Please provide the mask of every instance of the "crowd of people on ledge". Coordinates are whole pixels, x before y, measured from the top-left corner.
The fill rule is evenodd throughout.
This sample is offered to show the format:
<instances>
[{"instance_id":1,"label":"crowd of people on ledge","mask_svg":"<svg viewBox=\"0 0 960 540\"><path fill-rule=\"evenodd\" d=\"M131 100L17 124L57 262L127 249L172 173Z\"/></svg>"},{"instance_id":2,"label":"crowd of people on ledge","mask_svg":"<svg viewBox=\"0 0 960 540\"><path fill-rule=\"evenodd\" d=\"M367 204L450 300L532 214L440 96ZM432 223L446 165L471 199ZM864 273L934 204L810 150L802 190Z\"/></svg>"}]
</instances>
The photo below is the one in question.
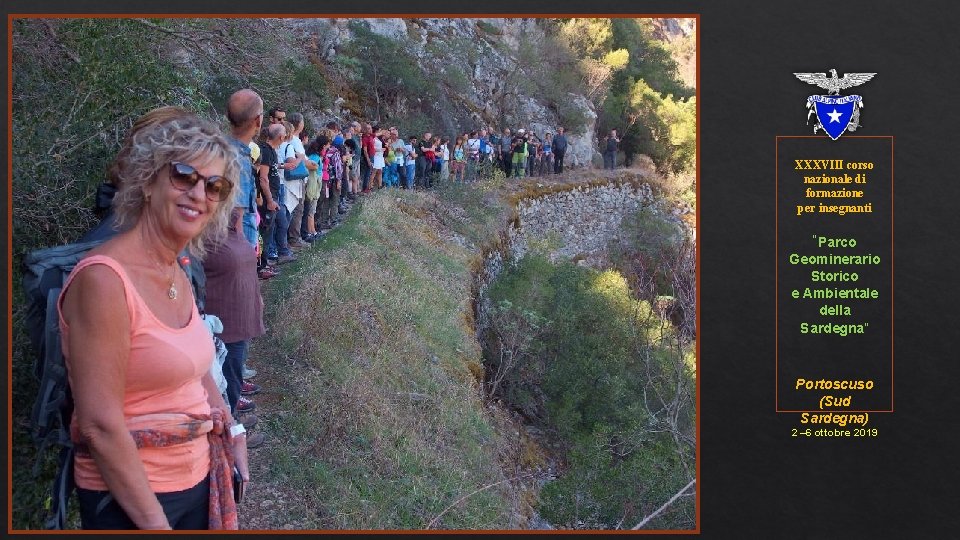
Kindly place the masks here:
<instances>
[{"instance_id":1,"label":"crowd of people on ledge","mask_svg":"<svg viewBox=\"0 0 960 540\"><path fill-rule=\"evenodd\" d=\"M257 206L251 205L244 223L245 235L255 243L258 229L254 216L259 216L263 243L258 264L259 277L268 279L278 274L277 266L296 259L296 251L313 242L339 221L339 217L357 197L385 187L430 189L438 181L468 182L490 177L497 168L508 178L562 173L568 143L563 127L558 127L556 135L547 131L542 138L521 128L514 133L508 128L499 134L482 129L448 137L438 137L430 132L402 137L396 125L388 127L355 121L341 125L333 120L312 136L305 129L303 115L276 107L268 110L266 122L259 128L255 141L249 144L257 190Z\"/></svg>"},{"instance_id":2,"label":"crowd of people on ledge","mask_svg":"<svg viewBox=\"0 0 960 540\"><path fill-rule=\"evenodd\" d=\"M493 133L485 129L439 138L429 132L401 137L396 126L331 122L309 135L302 114L275 107L265 112L262 97L247 88L231 95L227 105L228 133L180 107L162 107L148 113L131 126L99 196L110 202L111 212L91 234L107 241L92 249L71 272L59 299L61 338L75 404L70 434L77 448L74 464L83 527L97 529L130 528L170 529L237 528L236 505L226 488L248 481L247 451L264 443L264 435L256 430L256 370L247 365L251 341L265 334L260 281L279 275L281 267L336 225L356 198L382 188L429 189L437 182L468 182L492 176L497 168L508 178L563 173L568 142L562 126L541 137L522 128Z\"/></svg>"}]
</instances>

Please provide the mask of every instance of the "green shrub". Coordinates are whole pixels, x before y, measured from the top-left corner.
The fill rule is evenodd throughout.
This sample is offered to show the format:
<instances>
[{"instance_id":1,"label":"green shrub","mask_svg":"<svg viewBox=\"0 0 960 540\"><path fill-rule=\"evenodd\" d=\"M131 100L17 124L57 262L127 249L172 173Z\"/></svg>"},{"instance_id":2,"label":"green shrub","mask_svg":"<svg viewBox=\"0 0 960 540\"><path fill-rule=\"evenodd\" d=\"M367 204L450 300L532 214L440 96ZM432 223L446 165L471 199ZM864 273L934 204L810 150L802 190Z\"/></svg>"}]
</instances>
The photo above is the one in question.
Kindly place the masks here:
<instances>
[{"instance_id":1,"label":"green shrub","mask_svg":"<svg viewBox=\"0 0 960 540\"><path fill-rule=\"evenodd\" d=\"M494 35L502 35L502 30L501 30L492 24L486 21L480 20L476 24L479 29L489 34Z\"/></svg>"},{"instance_id":2,"label":"green shrub","mask_svg":"<svg viewBox=\"0 0 960 540\"><path fill-rule=\"evenodd\" d=\"M492 325L504 325L503 317L495 316L510 311L515 317L506 320L505 327L495 328L492 333L500 335L525 327L534 339L523 343L523 362L500 383L500 395L530 418L542 418L566 450L562 457L567 466L559 479L546 485L541 494L540 514L558 526L575 528L612 528L623 520L639 521L680 490L694 475L694 374L685 361L690 348L677 339L671 326L658 318L648 302L634 299L625 278L615 271L594 271L570 263L552 264L545 257L529 255L507 271L491 287L490 298L496 307ZM657 524L666 528L689 528L694 526L692 501L689 497L658 518ZM489 360L502 340L487 340L486 355L493 370L499 365L499 360ZM550 321L533 331L530 322Z\"/></svg>"},{"instance_id":3,"label":"green shrub","mask_svg":"<svg viewBox=\"0 0 960 540\"><path fill-rule=\"evenodd\" d=\"M352 20L349 25L353 38L343 46L342 53L352 59L351 64L357 69L352 73L363 107L363 115L378 121L398 110L401 103L410 103L413 109L422 112L429 112L434 102L432 95L434 88L428 84L429 79L425 77L417 59L411 49L411 40L399 40L374 33L366 22L361 20ZM416 106L416 98L424 98Z\"/></svg>"},{"instance_id":4,"label":"green shrub","mask_svg":"<svg viewBox=\"0 0 960 540\"><path fill-rule=\"evenodd\" d=\"M673 223L663 220L648 209L642 209L626 216L621 225L624 233L621 241L616 243L611 252L615 265L625 269L633 265L631 269L641 280L650 281L635 289L651 302L656 295L674 295L675 291L671 288L673 275L671 266L683 241L681 230Z\"/></svg>"}]
</instances>

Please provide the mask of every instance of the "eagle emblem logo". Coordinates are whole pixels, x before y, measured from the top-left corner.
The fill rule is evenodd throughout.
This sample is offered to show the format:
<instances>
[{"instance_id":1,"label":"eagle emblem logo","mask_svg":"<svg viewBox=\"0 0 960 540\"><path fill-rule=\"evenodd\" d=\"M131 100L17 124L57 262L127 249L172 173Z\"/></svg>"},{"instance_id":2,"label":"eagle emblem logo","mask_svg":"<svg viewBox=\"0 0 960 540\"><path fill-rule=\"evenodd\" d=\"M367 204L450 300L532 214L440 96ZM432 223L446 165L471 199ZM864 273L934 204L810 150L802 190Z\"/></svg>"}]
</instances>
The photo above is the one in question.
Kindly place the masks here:
<instances>
[{"instance_id":1,"label":"eagle emblem logo","mask_svg":"<svg viewBox=\"0 0 960 540\"><path fill-rule=\"evenodd\" d=\"M835 141L846 131L854 132L860 125L859 121L861 110L864 106L862 96L857 95L841 96L839 91L863 84L872 79L877 73L847 73L840 77L836 69L830 69L829 73L793 73L797 78L805 83L816 85L828 91L827 95L812 95L808 97L806 107L808 109L807 122L809 126L811 116L816 115L817 122L813 126L814 134L822 130Z\"/></svg>"}]
</instances>

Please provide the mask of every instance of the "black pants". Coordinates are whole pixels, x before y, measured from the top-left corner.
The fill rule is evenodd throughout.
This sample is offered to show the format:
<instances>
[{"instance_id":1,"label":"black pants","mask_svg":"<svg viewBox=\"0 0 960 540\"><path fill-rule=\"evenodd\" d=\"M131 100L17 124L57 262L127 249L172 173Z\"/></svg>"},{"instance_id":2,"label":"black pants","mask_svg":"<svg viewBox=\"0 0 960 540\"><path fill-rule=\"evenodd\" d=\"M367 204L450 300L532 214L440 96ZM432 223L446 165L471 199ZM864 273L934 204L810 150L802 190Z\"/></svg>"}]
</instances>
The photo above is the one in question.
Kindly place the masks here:
<instances>
[{"instance_id":1,"label":"black pants","mask_svg":"<svg viewBox=\"0 0 960 540\"><path fill-rule=\"evenodd\" d=\"M426 187L426 176L428 173L428 166L426 158L421 155L416 158L415 165L415 175L414 182L421 187Z\"/></svg>"},{"instance_id":2,"label":"black pants","mask_svg":"<svg viewBox=\"0 0 960 540\"><path fill-rule=\"evenodd\" d=\"M360 187L362 191L366 191L369 187L369 181L371 177L372 173L371 165L367 164L366 160L361 157L360 174L361 172L361 183Z\"/></svg>"},{"instance_id":3,"label":"black pants","mask_svg":"<svg viewBox=\"0 0 960 540\"><path fill-rule=\"evenodd\" d=\"M176 530L205 530L209 528L209 477L205 479L193 487L182 491L157 494L157 497L172 528ZM137 527L118 503L108 491L97 491L77 488L80 507L82 529L107 530L135 530ZM97 511L100 504L104 506Z\"/></svg>"},{"instance_id":4,"label":"black pants","mask_svg":"<svg viewBox=\"0 0 960 540\"><path fill-rule=\"evenodd\" d=\"M563 173L564 160L565 150L561 150L559 151L555 151L554 172L557 174Z\"/></svg>"},{"instance_id":5,"label":"black pants","mask_svg":"<svg viewBox=\"0 0 960 540\"><path fill-rule=\"evenodd\" d=\"M266 206L259 206L258 211L261 217L259 228L260 235L262 239L262 244L260 254L258 260L258 270L267 266L267 254L268 238L271 238L274 233L275 223L278 211L273 211L267 210Z\"/></svg>"}]
</instances>

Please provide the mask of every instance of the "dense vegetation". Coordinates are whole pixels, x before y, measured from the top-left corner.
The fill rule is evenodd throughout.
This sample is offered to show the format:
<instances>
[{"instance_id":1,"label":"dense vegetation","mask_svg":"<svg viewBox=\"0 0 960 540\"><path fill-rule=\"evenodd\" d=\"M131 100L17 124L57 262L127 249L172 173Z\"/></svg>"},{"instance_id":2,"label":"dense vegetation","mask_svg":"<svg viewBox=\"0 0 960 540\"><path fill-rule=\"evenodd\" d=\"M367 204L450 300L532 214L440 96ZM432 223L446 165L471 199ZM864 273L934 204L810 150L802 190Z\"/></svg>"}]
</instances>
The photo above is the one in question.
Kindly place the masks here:
<instances>
[{"instance_id":1,"label":"dense vegetation","mask_svg":"<svg viewBox=\"0 0 960 540\"><path fill-rule=\"evenodd\" d=\"M695 362L692 343L660 316L650 302L636 298L622 275L615 271L594 271L570 263L552 264L544 256L527 256L495 282L490 294L493 307L491 334L485 344L491 373L504 375L497 393L534 423L548 427L562 448L563 470L558 479L543 487L539 512L553 524L577 528L612 528L634 525L669 499L695 477ZM693 491L647 525L654 528L694 528Z\"/></svg>"},{"instance_id":2,"label":"dense vegetation","mask_svg":"<svg viewBox=\"0 0 960 540\"><path fill-rule=\"evenodd\" d=\"M580 67L585 77L584 86L600 106L601 113L596 127L600 139L615 128L624 139L622 147L629 157L635 154L648 154L661 170L677 173L693 168L696 151L696 106L695 89L687 86L680 80L677 63L668 46L653 38L653 22L647 19L616 18L612 19L571 19L560 23L560 36L568 42L570 49L581 52ZM691 43L685 39L678 47Z\"/></svg>"}]
</instances>

